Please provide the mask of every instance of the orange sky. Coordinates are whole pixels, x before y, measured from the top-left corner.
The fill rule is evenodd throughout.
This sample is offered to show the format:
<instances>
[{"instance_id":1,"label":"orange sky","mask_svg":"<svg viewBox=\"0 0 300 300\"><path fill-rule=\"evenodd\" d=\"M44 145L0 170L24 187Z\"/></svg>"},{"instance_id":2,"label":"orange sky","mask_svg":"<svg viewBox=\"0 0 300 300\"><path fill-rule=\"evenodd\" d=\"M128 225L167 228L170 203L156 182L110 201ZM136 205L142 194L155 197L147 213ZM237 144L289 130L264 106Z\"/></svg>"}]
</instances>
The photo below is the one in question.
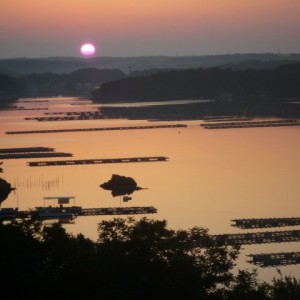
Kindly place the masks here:
<instances>
[{"instance_id":1,"label":"orange sky","mask_svg":"<svg viewBox=\"0 0 300 300\"><path fill-rule=\"evenodd\" d=\"M11 0L2 2L0 13L0 58L19 56L29 56L33 57L59 55L78 56L80 44L85 41L94 42L98 49L100 55L109 56L157 55L192 55L253 52L300 52L300 0L294 0L169 0L64 0L58 1L42 0Z\"/></svg>"}]
</instances>

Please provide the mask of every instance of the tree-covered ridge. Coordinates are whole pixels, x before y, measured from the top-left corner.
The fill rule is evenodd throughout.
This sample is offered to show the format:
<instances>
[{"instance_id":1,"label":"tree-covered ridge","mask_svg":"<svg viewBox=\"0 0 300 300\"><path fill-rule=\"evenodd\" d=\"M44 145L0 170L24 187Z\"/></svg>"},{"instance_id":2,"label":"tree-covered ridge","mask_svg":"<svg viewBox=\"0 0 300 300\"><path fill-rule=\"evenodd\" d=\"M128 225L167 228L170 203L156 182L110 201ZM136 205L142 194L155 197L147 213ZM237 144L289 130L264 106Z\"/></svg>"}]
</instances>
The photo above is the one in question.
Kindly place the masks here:
<instances>
[{"instance_id":1,"label":"tree-covered ridge","mask_svg":"<svg viewBox=\"0 0 300 300\"><path fill-rule=\"evenodd\" d=\"M68 74L50 73L35 73L23 75L16 77L0 74L0 101L9 103L14 101L21 97L29 97L52 96L64 95L69 96L80 96L85 95L89 96L91 90L95 89L105 82L116 80L123 78L126 76L123 72L117 69L104 69L100 70L95 68L86 68L74 71Z\"/></svg>"},{"instance_id":2,"label":"tree-covered ridge","mask_svg":"<svg viewBox=\"0 0 300 300\"><path fill-rule=\"evenodd\" d=\"M31 96L47 96L68 95L72 95L76 96L87 92L89 96L90 90L97 88L103 83L111 81L118 80L126 76L123 72L117 69L104 69L100 70L96 68L84 68L72 72L68 74L50 73L35 73L23 75L18 78L21 82L25 84L30 92Z\"/></svg>"},{"instance_id":3,"label":"tree-covered ridge","mask_svg":"<svg viewBox=\"0 0 300 300\"><path fill-rule=\"evenodd\" d=\"M236 54L207 55L193 56L154 56L120 57L95 57L87 59L80 57L55 57L23 58L0 59L0 73L17 76L35 73L69 73L79 69L87 68L108 69L119 69L126 73L131 73L136 71L140 71L152 69L171 69L206 68L228 66L235 68L245 68L244 62L250 62L251 67L262 69L271 68L283 62L294 62L300 60L300 53L290 54L266 53L250 53L240 54Z\"/></svg>"},{"instance_id":4,"label":"tree-covered ridge","mask_svg":"<svg viewBox=\"0 0 300 300\"><path fill-rule=\"evenodd\" d=\"M10 102L27 93L26 85L24 84L19 80L10 76L2 74L0 74L0 103Z\"/></svg>"},{"instance_id":5,"label":"tree-covered ridge","mask_svg":"<svg viewBox=\"0 0 300 300\"><path fill-rule=\"evenodd\" d=\"M241 270L235 276L233 269L240 250L236 247L222 246L214 246L206 229L196 227L186 230L175 230L169 229L165 220L151 220L144 218L137 220L130 218L124 219L118 218L100 222L98 226L99 237L95 243L82 235L72 236L58 223L43 228L42 223L25 220L4 225L0 223L0 238L1 242L0 253L1 283L3 287L13 287L14 298L29 299L53 298L66 299L229 299L300 299L300 281L294 278L281 276L269 284L259 281L255 271Z\"/></svg>"},{"instance_id":6,"label":"tree-covered ridge","mask_svg":"<svg viewBox=\"0 0 300 300\"><path fill-rule=\"evenodd\" d=\"M100 102L119 101L126 101L130 100L135 101L160 100L181 99L202 99L200 98L237 100L246 99L278 99L300 97L300 63L283 65L270 70L255 70L251 69L243 70L237 70L217 68L203 69L176 70L156 73L148 76L139 76L127 78L103 84L98 90L94 91L92 95L95 100Z\"/></svg>"}]
</instances>

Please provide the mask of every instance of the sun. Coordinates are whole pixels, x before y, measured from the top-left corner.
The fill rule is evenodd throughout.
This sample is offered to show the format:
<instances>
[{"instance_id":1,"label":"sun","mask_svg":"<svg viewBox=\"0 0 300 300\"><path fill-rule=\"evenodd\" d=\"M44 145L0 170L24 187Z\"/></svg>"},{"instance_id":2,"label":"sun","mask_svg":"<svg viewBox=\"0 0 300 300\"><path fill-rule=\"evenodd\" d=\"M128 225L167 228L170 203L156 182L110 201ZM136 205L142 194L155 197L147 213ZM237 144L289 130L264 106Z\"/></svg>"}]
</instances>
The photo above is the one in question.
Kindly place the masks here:
<instances>
[{"instance_id":1,"label":"sun","mask_svg":"<svg viewBox=\"0 0 300 300\"><path fill-rule=\"evenodd\" d=\"M93 56L95 54L96 50L95 46L94 45L89 43L86 43L81 46L80 51L83 56Z\"/></svg>"}]
</instances>

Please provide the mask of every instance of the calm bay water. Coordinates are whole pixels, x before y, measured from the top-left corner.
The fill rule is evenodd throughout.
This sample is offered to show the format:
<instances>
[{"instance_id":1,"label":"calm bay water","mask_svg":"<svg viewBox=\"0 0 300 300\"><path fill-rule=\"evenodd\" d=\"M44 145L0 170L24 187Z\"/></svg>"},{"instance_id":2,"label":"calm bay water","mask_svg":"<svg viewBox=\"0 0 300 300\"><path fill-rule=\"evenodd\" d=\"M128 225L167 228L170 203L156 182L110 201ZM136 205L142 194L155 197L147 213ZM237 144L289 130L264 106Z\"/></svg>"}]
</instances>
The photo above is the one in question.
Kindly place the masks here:
<instances>
[{"instance_id":1,"label":"calm bay water","mask_svg":"<svg viewBox=\"0 0 300 300\"><path fill-rule=\"evenodd\" d=\"M121 126L150 125L144 120L99 120L40 122L33 120L24 120L25 117L44 116L45 112L93 111L98 108L87 100L70 98L50 98L48 99L20 99L18 107L48 109L41 110L0 111L0 148L25 147L52 147L58 152L72 153L74 159L131 157L138 156L168 156L170 161L165 162L48 167L28 167L26 162L44 159L20 159L3 161L4 172L1 176L18 189L2 203L2 207L18 207L23 210L43 205L43 197L64 196L75 196L75 204L85 208L102 207L120 207L120 198L112 196L109 191L104 190L98 186L109 180L113 174L133 177L141 187L147 188L133 193L131 201L121 206L155 206L159 213L147 217L158 219L166 219L170 227L176 229L185 229L197 226L208 228L211 234L245 232L231 226L231 219L241 218L300 217L299 189L300 167L300 127L259 128L219 130L206 130L201 127L202 120L179 122L151 122L151 125L160 124L187 124L186 128L110 131L15 135L6 135L5 131L24 130L106 127ZM254 267L246 262L247 254L289 251L299 251L299 243L281 243L283 244L256 245L243 247L238 268L250 268ZM97 223L110 217L78 217L74 224L64 225L70 233L82 233L87 237L97 240ZM270 280L276 273L274 268L258 269L261 279ZM280 268L284 274L293 274L300 278L300 266L289 266ZM287 227L282 229L270 229L270 231L296 229Z\"/></svg>"}]
</instances>

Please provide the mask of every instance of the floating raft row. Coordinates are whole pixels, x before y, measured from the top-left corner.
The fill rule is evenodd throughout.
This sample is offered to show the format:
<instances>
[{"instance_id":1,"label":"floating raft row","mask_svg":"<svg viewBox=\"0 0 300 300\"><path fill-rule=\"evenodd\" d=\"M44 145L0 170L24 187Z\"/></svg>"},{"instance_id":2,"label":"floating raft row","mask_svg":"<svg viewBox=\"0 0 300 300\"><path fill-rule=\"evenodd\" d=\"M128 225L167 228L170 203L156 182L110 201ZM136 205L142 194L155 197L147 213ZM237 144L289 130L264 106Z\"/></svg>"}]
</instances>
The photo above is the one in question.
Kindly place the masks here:
<instances>
[{"instance_id":1,"label":"floating raft row","mask_svg":"<svg viewBox=\"0 0 300 300\"><path fill-rule=\"evenodd\" d=\"M230 122L235 121L233 122L240 121L248 121L252 119L250 118L219 118L221 119L215 118L217 119L204 119L203 121L208 123L219 122Z\"/></svg>"},{"instance_id":2,"label":"floating raft row","mask_svg":"<svg viewBox=\"0 0 300 300\"><path fill-rule=\"evenodd\" d=\"M300 218L297 218L294 217L290 218L275 218L249 219L238 219L230 220L235 223L231 225L242 229L267 228L274 227L297 226L300 225Z\"/></svg>"},{"instance_id":3,"label":"floating raft row","mask_svg":"<svg viewBox=\"0 0 300 300\"><path fill-rule=\"evenodd\" d=\"M49 102L49 100L19 100L18 103L45 103Z\"/></svg>"},{"instance_id":4,"label":"floating raft row","mask_svg":"<svg viewBox=\"0 0 300 300\"><path fill-rule=\"evenodd\" d=\"M247 261L248 262L255 265L262 267L275 267L280 266L291 265L300 264L300 252L283 252L279 253L258 254L251 254L246 256L251 257L251 260Z\"/></svg>"},{"instance_id":5,"label":"floating raft row","mask_svg":"<svg viewBox=\"0 0 300 300\"><path fill-rule=\"evenodd\" d=\"M76 116L84 114L88 115L93 114L96 112L94 111L87 111L85 112L47 112L43 114L48 115L68 115L66 116L74 115L78 115Z\"/></svg>"},{"instance_id":6,"label":"floating raft row","mask_svg":"<svg viewBox=\"0 0 300 300\"><path fill-rule=\"evenodd\" d=\"M98 164L119 163L131 163L152 162L158 162L167 161L168 159L167 157L161 156L156 156L154 157L142 157L122 158L118 158L98 159L94 159L72 160L49 161L28 162L27 165L31 167L48 166L56 166L77 165Z\"/></svg>"},{"instance_id":7,"label":"floating raft row","mask_svg":"<svg viewBox=\"0 0 300 300\"><path fill-rule=\"evenodd\" d=\"M0 159L10 159L31 158L40 158L59 157L71 157L74 155L70 153L56 152L54 152L54 148L40 147L24 147L22 148L6 148L0 149Z\"/></svg>"},{"instance_id":8,"label":"floating raft row","mask_svg":"<svg viewBox=\"0 0 300 300\"><path fill-rule=\"evenodd\" d=\"M265 127L269 127L290 126L300 126L300 122L296 120L279 120L275 121L259 121L231 122L226 122L207 124L200 124L206 129L222 129L241 128L248 128Z\"/></svg>"},{"instance_id":9,"label":"floating raft row","mask_svg":"<svg viewBox=\"0 0 300 300\"><path fill-rule=\"evenodd\" d=\"M94 131L99 131L120 130L130 130L151 129L172 128L178 128L187 127L187 125L179 124L169 124L167 125L156 125L140 126L120 127L110 127L90 128L84 128L64 129L42 130L22 131L9 131L5 133L8 134L31 134L48 133L69 132L73 132Z\"/></svg>"},{"instance_id":10,"label":"floating raft row","mask_svg":"<svg viewBox=\"0 0 300 300\"><path fill-rule=\"evenodd\" d=\"M4 154L0 154L0 159L14 159L33 158L41 158L60 157L71 157L74 155L70 153L58 152L29 152L27 153L18 153Z\"/></svg>"},{"instance_id":11,"label":"floating raft row","mask_svg":"<svg viewBox=\"0 0 300 300\"><path fill-rule=\"evenodd\" d=\"M78 120L91 120L102 119L107 118L98 111L95 112L82 112L78 114L74 115L62 116L40 117L31 117L25 118L25 120L29 120L44 121L59 121Z\"/></svg>"},{"instance_id":12,"label":"floating raft row","mask_svg":"<svg viewBox=\"0 0 300 300\"><path fill-rule=\"evenodd\" d=\"M264 232L249 233L237 234L229 234L213 235L211 236L212 240L215 245L244 245L259 244L274 243L293 242L300 241L300 230L292 230L288 231L284 231Z\"/></svg>"},{"instance_id":13,"label":"floating raft row","mask_svg":"<svg viewBox=\"0 0 300 300\"><path fill-rule=\"evenodd\" d=\"M157 213L157 209L152 206L150 207L127 207L107 208L90 208L82 209L83 214L81 215L85 216L106 215L121 215L142 214L152 214Z\"/></svg>"},{"instance_id":14,"label":"floating raft row","mask_svg":"<svg viewBox=\"0 0 300 300\"><path fill-rule=\"evenodd\" d=\"M54 208L56 213L51 215L51 208L49 215L45 213L43 215L39 215L37 210L23 211L19 211L11 208L5 209L0 209L0 221L10 221L16 219L32 218L37 219L43 220L56 219L68 217L86 216L107 215L122 215L145 214L153 214L157 213L157 209L153 206L137 207L119 207L97 208L83 208L75 206L75 207ZM47 210L47 208L44 209Z\"/></svg>"},{"instance_id":15,"label":"floating raft row","mask_svg":"<svg viewBox=\"0 0 300 300\"><path fill-rule=\"evenodd\" d=\"M210 120L222 119L220 120L229 119L234 119L240 117L236 115L226 115L228 116L224 115L223 116L221 115L217 115L215 116L203 116L203 120L205 121Z\"/></svg>"},{"instance_id":16,"label":"floating raft row","mask_svg":"<svg viewBox=\"0 0 300 300\"><path fill-rule=\"evenodd\" d=\"M14 153L19 153L36 152L53 152L54 150L54 148L42 147L24 147L20 148L2 148L0 149L0 153L2 154L7 153L5 154Z\"/></svg>"},{"instance_id":17,"label":"floating raft row","mask_svg":"<svg viewBox=\"0 0 300 300\"><path fill-rule=\"evenodd\" d=\"M17 107L12 107L6 106L8 107L0 107L0 110L13 111L24 111L39 110L48 110L48 108L33 108Z\"/></svg>"}]
</instances>

